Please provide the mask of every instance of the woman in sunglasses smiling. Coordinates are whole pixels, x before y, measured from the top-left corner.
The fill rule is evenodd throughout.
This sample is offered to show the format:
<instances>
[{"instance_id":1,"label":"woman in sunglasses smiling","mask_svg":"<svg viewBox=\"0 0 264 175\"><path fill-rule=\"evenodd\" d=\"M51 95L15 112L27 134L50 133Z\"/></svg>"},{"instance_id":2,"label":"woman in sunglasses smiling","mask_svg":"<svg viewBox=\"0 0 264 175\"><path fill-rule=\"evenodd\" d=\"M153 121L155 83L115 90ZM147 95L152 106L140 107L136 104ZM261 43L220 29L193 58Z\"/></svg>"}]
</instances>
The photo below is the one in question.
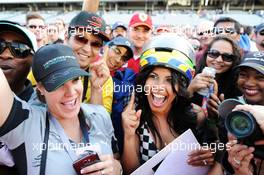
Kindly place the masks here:
<instances>
[{"instance_id":1,"label":"woman in sunglasses smiling","mask_svg":"<svg viewBox=\"0 0 264 175\"><path fill-rule=\"evenodd\" d=\"M229 38L225 36L216 36L213 40L209 45L202 58L199 64L200 65L196 70L196 75L191 83L188 88L188 92L189 92L193 102L198 105L202 106L204 102L203 101L204 97L196 92L204 88L209 87L214 83L214 92L215 93L211 94L206 106L208 111L208 115L209 119L216 119L218 115L217 108L221 100L238 96L240 95L240 93L236 86L235 81L235 74L233 68L239 64L241 57L238 46ZM205 75L201 73L204 67L213 67L216 71L215 80L211 77ZM216 140L214 136L210 135L212 141Z\"/></svg>"},{"instance_id":2,"label":"woman in sunglasses smiling","mask_svg":"<svg viewBox=\"0 0 264 175\"><path fill-rule=\"evenodd\" d=\"M192 97L198 91L204 88L208 87L213 83L212 78L201 74L202 70L206 67L213 67L216 71L216 77L215 79L218 86L218 95L223 94L228 98L236 96L237 92L233 87L234 83L233 79L234 75L232 69L240 63L241 56L239 50L238 46L229 38L224 36L216 36L213 40L209 45L202 58L199 64L200 65L196 70L196 75L194 79L189 86L188 90Z\"/></svg>"},{"instance_id":3,"label":"woman in sunglasses smiling","mask_svg":"<svg viewBox=\"0 0 264 175\"><path fill-rule=\"evenodd\" d=\"M219 140L217 130L218 117L218 113L217 109L222 99L235 97L240 95L240 93L236 86L235 81L235 74L233 68L240 63L241 56L239 51L239 47L228 37L222 35L214 38L205 51L203 56L200 61L199 66L196 70L196 75L189 86L188 91L192 97L192 101L196 104L202 106L205 112L208 112L208 116L204 123L200 129L202 137L202 142L208 144L217 142ZM214 92L210 95L209 99L197 93L198 91L207 87L209 88L214 83ZM213 67L216 71L215 80L211 77L203 74L202 71L206 67ZM218 154L215 155L216 161L218 158Z\"/></svg>"}]
</instances>

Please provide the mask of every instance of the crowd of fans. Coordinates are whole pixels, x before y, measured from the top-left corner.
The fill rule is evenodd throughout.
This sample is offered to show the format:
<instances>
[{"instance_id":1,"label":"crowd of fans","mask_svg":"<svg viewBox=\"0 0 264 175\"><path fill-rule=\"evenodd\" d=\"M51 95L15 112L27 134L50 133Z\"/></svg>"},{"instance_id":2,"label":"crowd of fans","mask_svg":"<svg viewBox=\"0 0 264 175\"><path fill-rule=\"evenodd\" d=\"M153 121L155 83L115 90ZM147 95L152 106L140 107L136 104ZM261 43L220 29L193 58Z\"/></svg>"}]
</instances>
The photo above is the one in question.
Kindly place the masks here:
<instances>
[{"instance_id":1,"label":"crowd of fans","mask_svg":"<svg viewBox=\"0 0 264 175\"><path fill-rule=\"evenodd\" d=\"M210 166L208 174L221 175L226 174L249 175L264 174L261 158L254 156L255 146L264 144L264 137L251 145L245 145L227 131L218 110L219 105L226 99L236 99L246 104L237 107L236 109L248 111L254 115L257 123L264 132L264 23L254 26L243 26L233 18L223 17L214 21L204 21L194 27L180 27L164 25L153 28L155 22L146 13L136 13L131 16L128 27L118 19L112 27L106 21L95 13L81 11L66 25L62 19L57 19L54 23L46 24L45 19L36 13L31 13L26 16L25 26L6 20L0 21L0 128L0 174L55 174L129 174L151 158L185 131L191 129L200 144L225 143L230 149L213 151L208 148L202 148L191 152L185 162L191 166ZM99 155L98 162L83 165L77 170L74 163L88 150L93 150ZM206 66L215 69L215 77L202 72ZM202 95L198 92L206 88L211 89L210 94ZM62 147L53 147L62 143Z\"/></svg>"}]
</instances>

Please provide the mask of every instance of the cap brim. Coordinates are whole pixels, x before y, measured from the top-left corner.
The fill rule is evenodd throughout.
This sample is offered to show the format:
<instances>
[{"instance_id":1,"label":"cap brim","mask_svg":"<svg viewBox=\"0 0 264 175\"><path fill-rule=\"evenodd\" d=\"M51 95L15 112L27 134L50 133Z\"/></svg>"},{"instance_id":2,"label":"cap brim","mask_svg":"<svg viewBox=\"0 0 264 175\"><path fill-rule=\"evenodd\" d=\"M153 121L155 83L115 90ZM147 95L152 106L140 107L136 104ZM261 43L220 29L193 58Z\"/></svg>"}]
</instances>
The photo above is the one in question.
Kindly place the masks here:
<instances>
[{"instance_id":1,"label":"cap brim","mask_svg":"<svg viewBox=\"0 0 264 175\"><path fill-rule=\"evenodd\" d=\"M123 28L124 30L128 30L126 29L128 28L122 25L119 25L114 27L113 26L112 30L115 30L119 27Z\"/></svg>"},{"instance_id":2,"label":"cap brim","mask_svg":"<svg viewBox=\"0 0 264 175\"><path fill-rule=\"evenodd\" d=\"M131 26L131 27L144 26L148 27L149 29L153 29L151 28L153 27L145 23L136 23L132 25Z\"/></svg>"},{"instance_id":3,"label":"cap brim","mask_svg":"<svg viewBox=\"0 0 264 175\"><path fill-rule=\"evenodd\" d=\"M262 74L264 74L264 66L261 65L256 63L252 63L246 62L247 63L243 63L237 66L236 68L247 67L248 67L252 68L256 70Z\"/></svg>"},{"instance_id":4,"label":"cap brim","mask_svg":"<svg viewBox=\"0 0 264 175\"><path fill-rule=\"evenodd\" d=\"M257 33L263 30L264 30L264 26L260 28L256 30L255 29L255 33Z\"/></svg>"},{"instance_id":5,"label":"cap brim","mask_svg":"<svg viewBox=\"0 0 264 175\"><path fill-rule=\"evenodd\" d=\"M114 45L119 46L125 47L129 53L129 57L132 58L133 56L133 52L132 48L127 45L123 43L118 42L114 42Z\"/></svg>"},{"instance_id":6,"label":"cap brim","mask_svg":"<svg viewBox=\"0 0 264 175\"><path fill-rule=\"evenodd\" d=\"M89 76L89 73L81 69L76 67L72 67L72 68L61 69L55 72L54 72L46 77L44 79L40 80L43 85L48 92L50 92L55 90L60 87L68 81L74 79L78 77L85 76Z\"/></svg>"},{"instance_id":7,"label":"cap brim","mask_svg":"<svg viewBox=\"0 0 264 175\"><path fill-rule=\"evenodd\" d=\"M106 42L110 40L109 36L107 36L107 35L102 33L101 31L98 35L101 37L103 41L107 41Z\"/></svg>"},{"instance_id":8,"label":"cap brim","mask_svg":"<svg viewBox=\"0 0 264 175\"><path fill-rule=\"evenodd\" d=\"M236 99L228 99L226 100L225 100L220 104L218 108L219 116L223 118L226 118L229 113L233 111L232 110L234 109L234 107L240 104L245 104L240 101Z\"/></svg>"},{"instance_id":9,"label":"cap brim","mask_svg":"<svg viewBox=\"0 0 264 175\"><path fill-rule=\"evenodd\" d=\"M20 34L29 42L29 46L35 51L37 50L37 46L36 39L33 33L29 33L29 31L25 31L27 30L23 28L23 27L16 24L14 24L6 22L0 22L0 25L1 31L12 31Z\"/></svg>"}]
</instances>

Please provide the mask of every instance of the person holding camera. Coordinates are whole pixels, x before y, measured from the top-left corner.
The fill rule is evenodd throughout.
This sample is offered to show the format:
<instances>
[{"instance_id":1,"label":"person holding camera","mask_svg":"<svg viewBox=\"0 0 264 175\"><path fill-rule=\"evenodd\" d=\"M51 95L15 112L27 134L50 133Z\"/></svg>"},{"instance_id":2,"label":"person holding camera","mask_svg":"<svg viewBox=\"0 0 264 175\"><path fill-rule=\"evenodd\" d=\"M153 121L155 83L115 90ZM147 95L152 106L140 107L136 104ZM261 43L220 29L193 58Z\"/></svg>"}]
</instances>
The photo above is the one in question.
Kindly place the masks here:
<instances>
[{"instance_id":1,"label":"person holding camera","mask_svg":"<svg viewBox=\"0 0 264 175\"><path fill-rule=\"evenodd\" d=\"M230 148L228 151L228 161L232 167L234 171L234 174L244 175L248 175L263 174L264 172L264 166L262 169L262 162L263 160L256 158L255 158L253 153L256 149L252 146L249 146L236 143L238 142L236 138L234 136L230 135L228 144L227 144ZM264 116L263 117L264 110L264 106L260 105L252 105L247 104L243 105L238 105L232 110L235 111L246 111L253 115L258 125L261 130L262 134L264 134ZM264 145L264 135L263 135L262 139L255 142L254 144L258 146Z\"/></svg>"},{"instance_id":2,"label":"person holding camera","mask_svg":"<svg viewBox=\"0 0 264 175\"><path fill-rule=\"evenodd\" d=\"M30 104L20 99L12 92L4 75L2 69L0 69L0 80L1 84L0 89L0 102L1 106L0 111L0 140L4 142L12 152L13 156L21 158L16 162L19 174L41 175L48 174L52 175L59 174L68 175L97 173L104 174L120 174L122 170L121 164L115 159L116 155L112 143L115 143L114 130L108 113L101 105L81 104L83 90L83 86L80 77L89 75L86 71L82 70L79 65L73 51L70 47L59 44L45 45L37 51L33 57L32 70L37 82L37 87L43 97L46 107L41 107ZM101 153L98 159L95 153L86 155L87 159L79 159L77 152L81 155L88 150L95 150ZM73 169L76 165L82 169ZM96 158L91 162L91 157Z\"/></svg>"},{"instance_id":3,"label":"person holding camera","mask_svg":"<svg viewBox=\"0 0 264 175\"><path fill-rule=\"evenodd\" d=\"M233 174L260 174L264 172L261 168L262 161L264 153L263 154L264 137L263 133L264 125L263 127L264 120L263 116L264 104L264 68L263 70L264 62L264 52L252 52L245 55L241 63L236 68L238 72L237 86L243 95L238 98L237 102L233 101L233 102L237 103L233 112L223 117L226 111L219 115L221 120L219 127L221 135L219 135L222 142L227 142L228 149L228 154L225 154L221 162L226 172ZM225 102L219 106L219 113L224 105ZM227 131L234 135L227 138ZM247 104L245 105L237 105L239 104Z\"/></svg>"}]
</instances>

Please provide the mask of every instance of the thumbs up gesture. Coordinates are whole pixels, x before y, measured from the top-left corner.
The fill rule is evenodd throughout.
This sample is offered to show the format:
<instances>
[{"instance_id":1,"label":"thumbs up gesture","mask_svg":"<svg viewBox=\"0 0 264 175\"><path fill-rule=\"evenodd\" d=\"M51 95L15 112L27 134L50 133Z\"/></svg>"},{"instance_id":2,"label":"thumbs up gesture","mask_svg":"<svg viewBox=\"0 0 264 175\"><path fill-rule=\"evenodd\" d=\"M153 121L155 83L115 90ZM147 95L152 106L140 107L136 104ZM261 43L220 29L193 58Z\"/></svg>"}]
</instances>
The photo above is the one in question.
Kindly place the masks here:
<instances>
[{"instance_id":1,"label":"thumbs up gesture","mask_svg":"<svg viewBox=\"0 0 264 175\"><path fill-rule=\"evenodd\" d=\"M135 96L133 92L130 100L127 106L123 112L122 115L122 125L124 130L125 136L134 136L137 128L138 128L140 122L140 118L142 111L142 110L135 111Z\"/></svg>"}]
</instances>

